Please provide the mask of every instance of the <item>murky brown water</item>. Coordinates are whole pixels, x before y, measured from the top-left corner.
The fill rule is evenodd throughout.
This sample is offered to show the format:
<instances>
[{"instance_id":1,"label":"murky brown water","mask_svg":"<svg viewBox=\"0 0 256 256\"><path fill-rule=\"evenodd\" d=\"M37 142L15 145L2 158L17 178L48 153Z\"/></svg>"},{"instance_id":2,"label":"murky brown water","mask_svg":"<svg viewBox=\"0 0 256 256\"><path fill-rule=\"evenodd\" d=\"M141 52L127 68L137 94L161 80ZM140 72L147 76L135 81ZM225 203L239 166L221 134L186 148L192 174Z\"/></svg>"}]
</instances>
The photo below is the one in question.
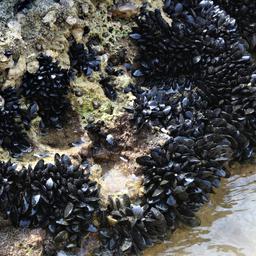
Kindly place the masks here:
<instances>
[{"instance_id":1,"label":"murky brown water","mask_svg":"<svg viewBox=\"0 0 256 256\"><path fill-rule=\"evenodd\" d=\"M194 228L185 228L178 229L175 233L171 235L169 240L161 244L149 249L145 252L144 256L221 256L256 256L256 169L256 165L238 165L233 168L232 177L225 181L220 189L216 190L216 194L211 197L211 202L201 209L198 214L202 222L200 227Z\"/></svg>"}]
</instances>

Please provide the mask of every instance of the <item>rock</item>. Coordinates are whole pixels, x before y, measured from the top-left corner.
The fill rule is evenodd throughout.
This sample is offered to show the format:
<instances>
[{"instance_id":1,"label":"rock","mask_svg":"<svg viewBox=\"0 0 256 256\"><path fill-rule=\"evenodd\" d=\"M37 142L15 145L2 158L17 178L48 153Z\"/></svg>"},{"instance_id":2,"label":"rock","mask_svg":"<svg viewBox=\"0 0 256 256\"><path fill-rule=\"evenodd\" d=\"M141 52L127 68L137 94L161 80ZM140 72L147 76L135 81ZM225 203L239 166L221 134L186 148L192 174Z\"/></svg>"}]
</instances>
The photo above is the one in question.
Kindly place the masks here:
<instances>
[{"instance_id":1,"label":"rock","mask_svg":"<svg viewBox=\"0 0 256 256\"><path fill-rule=\"evenodd\" d=\"M55 23L57 18L56 11L54 10L50 11L44 16L44 17L42 21L44 22L42 23L47 23L51 26L49 27L52 27L54 23Z\"/></svg>"},{"instance_id":2,"label":"rock","mask_svg":"<svg viewBox=\"0 0 256 256\"><path fill-rule=\"evenodd\" d=\"M112 11L112 15L115 17L121 17L119 18L129 19L137 15L139 10L138 6L131 2L126 2L128 3L119 4L114 7Z\"/></svg>"},{"instance_id":3,"label":"rock","mask_svg":"<svg viewBox=\"0 0 256 256\"><path fill-rule=\"evenodd\" d=\"M82 3L82 10L85 15L87 15L89 12L89 7L88 3L84 3L83 5Z\"/></svg>"},{"instance_id":4,"label":"rock","mask_svg":"<svg viewBox=\"0 0 256 256\"><path fill-rule=\"evenodd\" d=\"M14 67L9 70L8 74L8 78L11 79L15 80L19 78L25 73L26 67L26 61L25 56L21 55L17 63Z\"/></svg>"},{"instance_id":5,"label":"rock","mask_svg":"<svg viewBox=\"0 0 256 256\"><path fill-rule=\"evenodd\" d=\"M99 180L102 176L103 171L102 170L101 166L97 164L95 164L91 166L90 171L93 178L94 179Z\"/></svg>"},{"instance_id":6,"label":"rock","mask_svg":"<svg viewBox=\"0 0 256 256\"><path fill-rule=\"evenodd\" d=\"M72 0L60 0L60 4L66 6L64 7L70 8L74 6L74 1Z\"/></svg>"},{"instance_id":7,"label":"rock","mask_svg":"<svg viewBox=\"0 0 256 256\"><path fill-rule=\"evenodd\" d=\"M7 58L4 54L0 54L0 70L3 70L9 68L13 63L12 59Z\"/></svg>"},{"instance_id":8,"label":"rock","mask_svg":"<svg viewBox=\"0 0 256 256\"><path fill-rule=\"evenodd\" d=\"M22 39L21 32L21 24L16 20L13 20L9 21L7 25L11 33L13 33L13 37L14 36L17 38Z\"/></svg>"}]
</instances>

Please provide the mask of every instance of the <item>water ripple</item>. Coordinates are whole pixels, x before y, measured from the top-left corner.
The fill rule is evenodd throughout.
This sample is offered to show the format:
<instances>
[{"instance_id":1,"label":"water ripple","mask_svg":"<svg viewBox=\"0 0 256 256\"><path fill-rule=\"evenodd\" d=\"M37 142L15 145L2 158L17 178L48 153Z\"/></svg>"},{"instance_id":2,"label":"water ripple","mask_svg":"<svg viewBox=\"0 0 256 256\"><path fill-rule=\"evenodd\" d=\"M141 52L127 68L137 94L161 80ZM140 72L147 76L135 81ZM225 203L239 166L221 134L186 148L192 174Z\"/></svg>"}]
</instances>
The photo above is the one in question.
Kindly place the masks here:
<instances>
[{"instance_id":1,"label":"water ripple","mask_svg":"<svg viewBox=\"0 0 256 256\"><path fill-rule=\"evenodd\" d=\"M202 221L202 226L195 228L182 228L171 235L170 240L149 250L145 252L145 256L203 256L255 256L256 254L256 203L256 166L244 166L238 165L233 171L236 175L225 181L222 187L213 195L210 203L201 209L199 215Z\"/></svg>"}]
</instances>

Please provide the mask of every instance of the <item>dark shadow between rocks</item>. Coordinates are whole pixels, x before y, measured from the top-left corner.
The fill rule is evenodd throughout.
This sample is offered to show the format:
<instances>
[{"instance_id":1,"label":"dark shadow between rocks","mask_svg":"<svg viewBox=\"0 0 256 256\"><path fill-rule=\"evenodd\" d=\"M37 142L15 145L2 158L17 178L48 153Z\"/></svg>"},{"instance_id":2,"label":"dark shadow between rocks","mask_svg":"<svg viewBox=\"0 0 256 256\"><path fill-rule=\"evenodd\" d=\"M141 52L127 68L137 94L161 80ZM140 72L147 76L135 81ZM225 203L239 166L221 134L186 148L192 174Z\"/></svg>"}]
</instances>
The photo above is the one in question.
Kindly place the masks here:
<instances>
[{"instance_id":1,"label":"dark shadow between rocks","mask_svg":"<svg viewBox=\"0 0 256 256\"><path fill-rule=\"evenodd\" d=\"M63 148L61 149L73 147L72 146L72 144L74 144L80 140L84 133L80 123L80 119L78 113L71 109L67 114L66 121L62 128L60 129L48 129L46 133L41 133L39 130L40 136L40 140L39 138L40 143L47 145L53 148Z\"/></svg>"}]
</instances>

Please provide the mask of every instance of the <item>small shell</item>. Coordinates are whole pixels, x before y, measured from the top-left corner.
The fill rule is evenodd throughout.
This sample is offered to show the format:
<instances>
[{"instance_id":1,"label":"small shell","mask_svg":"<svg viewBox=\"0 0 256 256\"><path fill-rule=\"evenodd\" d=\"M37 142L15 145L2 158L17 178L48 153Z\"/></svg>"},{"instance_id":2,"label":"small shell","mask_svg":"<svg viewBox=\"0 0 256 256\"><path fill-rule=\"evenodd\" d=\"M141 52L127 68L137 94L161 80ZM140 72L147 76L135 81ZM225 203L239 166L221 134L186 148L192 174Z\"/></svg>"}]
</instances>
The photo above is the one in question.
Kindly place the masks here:
<instances>
[{"instance_id":1,"label":"small shell","mask_svg":"<svg viewBox=\"0 0 256 256\"><path fill-rule=\"evenodd\" d=\"M129 3L119 4L117 5L113 8L112 13L113 17L117 17L121 18L128 19L137 15L139 10L139 9L134 3L128 2Z\"/></svg>"}]
</instances>

